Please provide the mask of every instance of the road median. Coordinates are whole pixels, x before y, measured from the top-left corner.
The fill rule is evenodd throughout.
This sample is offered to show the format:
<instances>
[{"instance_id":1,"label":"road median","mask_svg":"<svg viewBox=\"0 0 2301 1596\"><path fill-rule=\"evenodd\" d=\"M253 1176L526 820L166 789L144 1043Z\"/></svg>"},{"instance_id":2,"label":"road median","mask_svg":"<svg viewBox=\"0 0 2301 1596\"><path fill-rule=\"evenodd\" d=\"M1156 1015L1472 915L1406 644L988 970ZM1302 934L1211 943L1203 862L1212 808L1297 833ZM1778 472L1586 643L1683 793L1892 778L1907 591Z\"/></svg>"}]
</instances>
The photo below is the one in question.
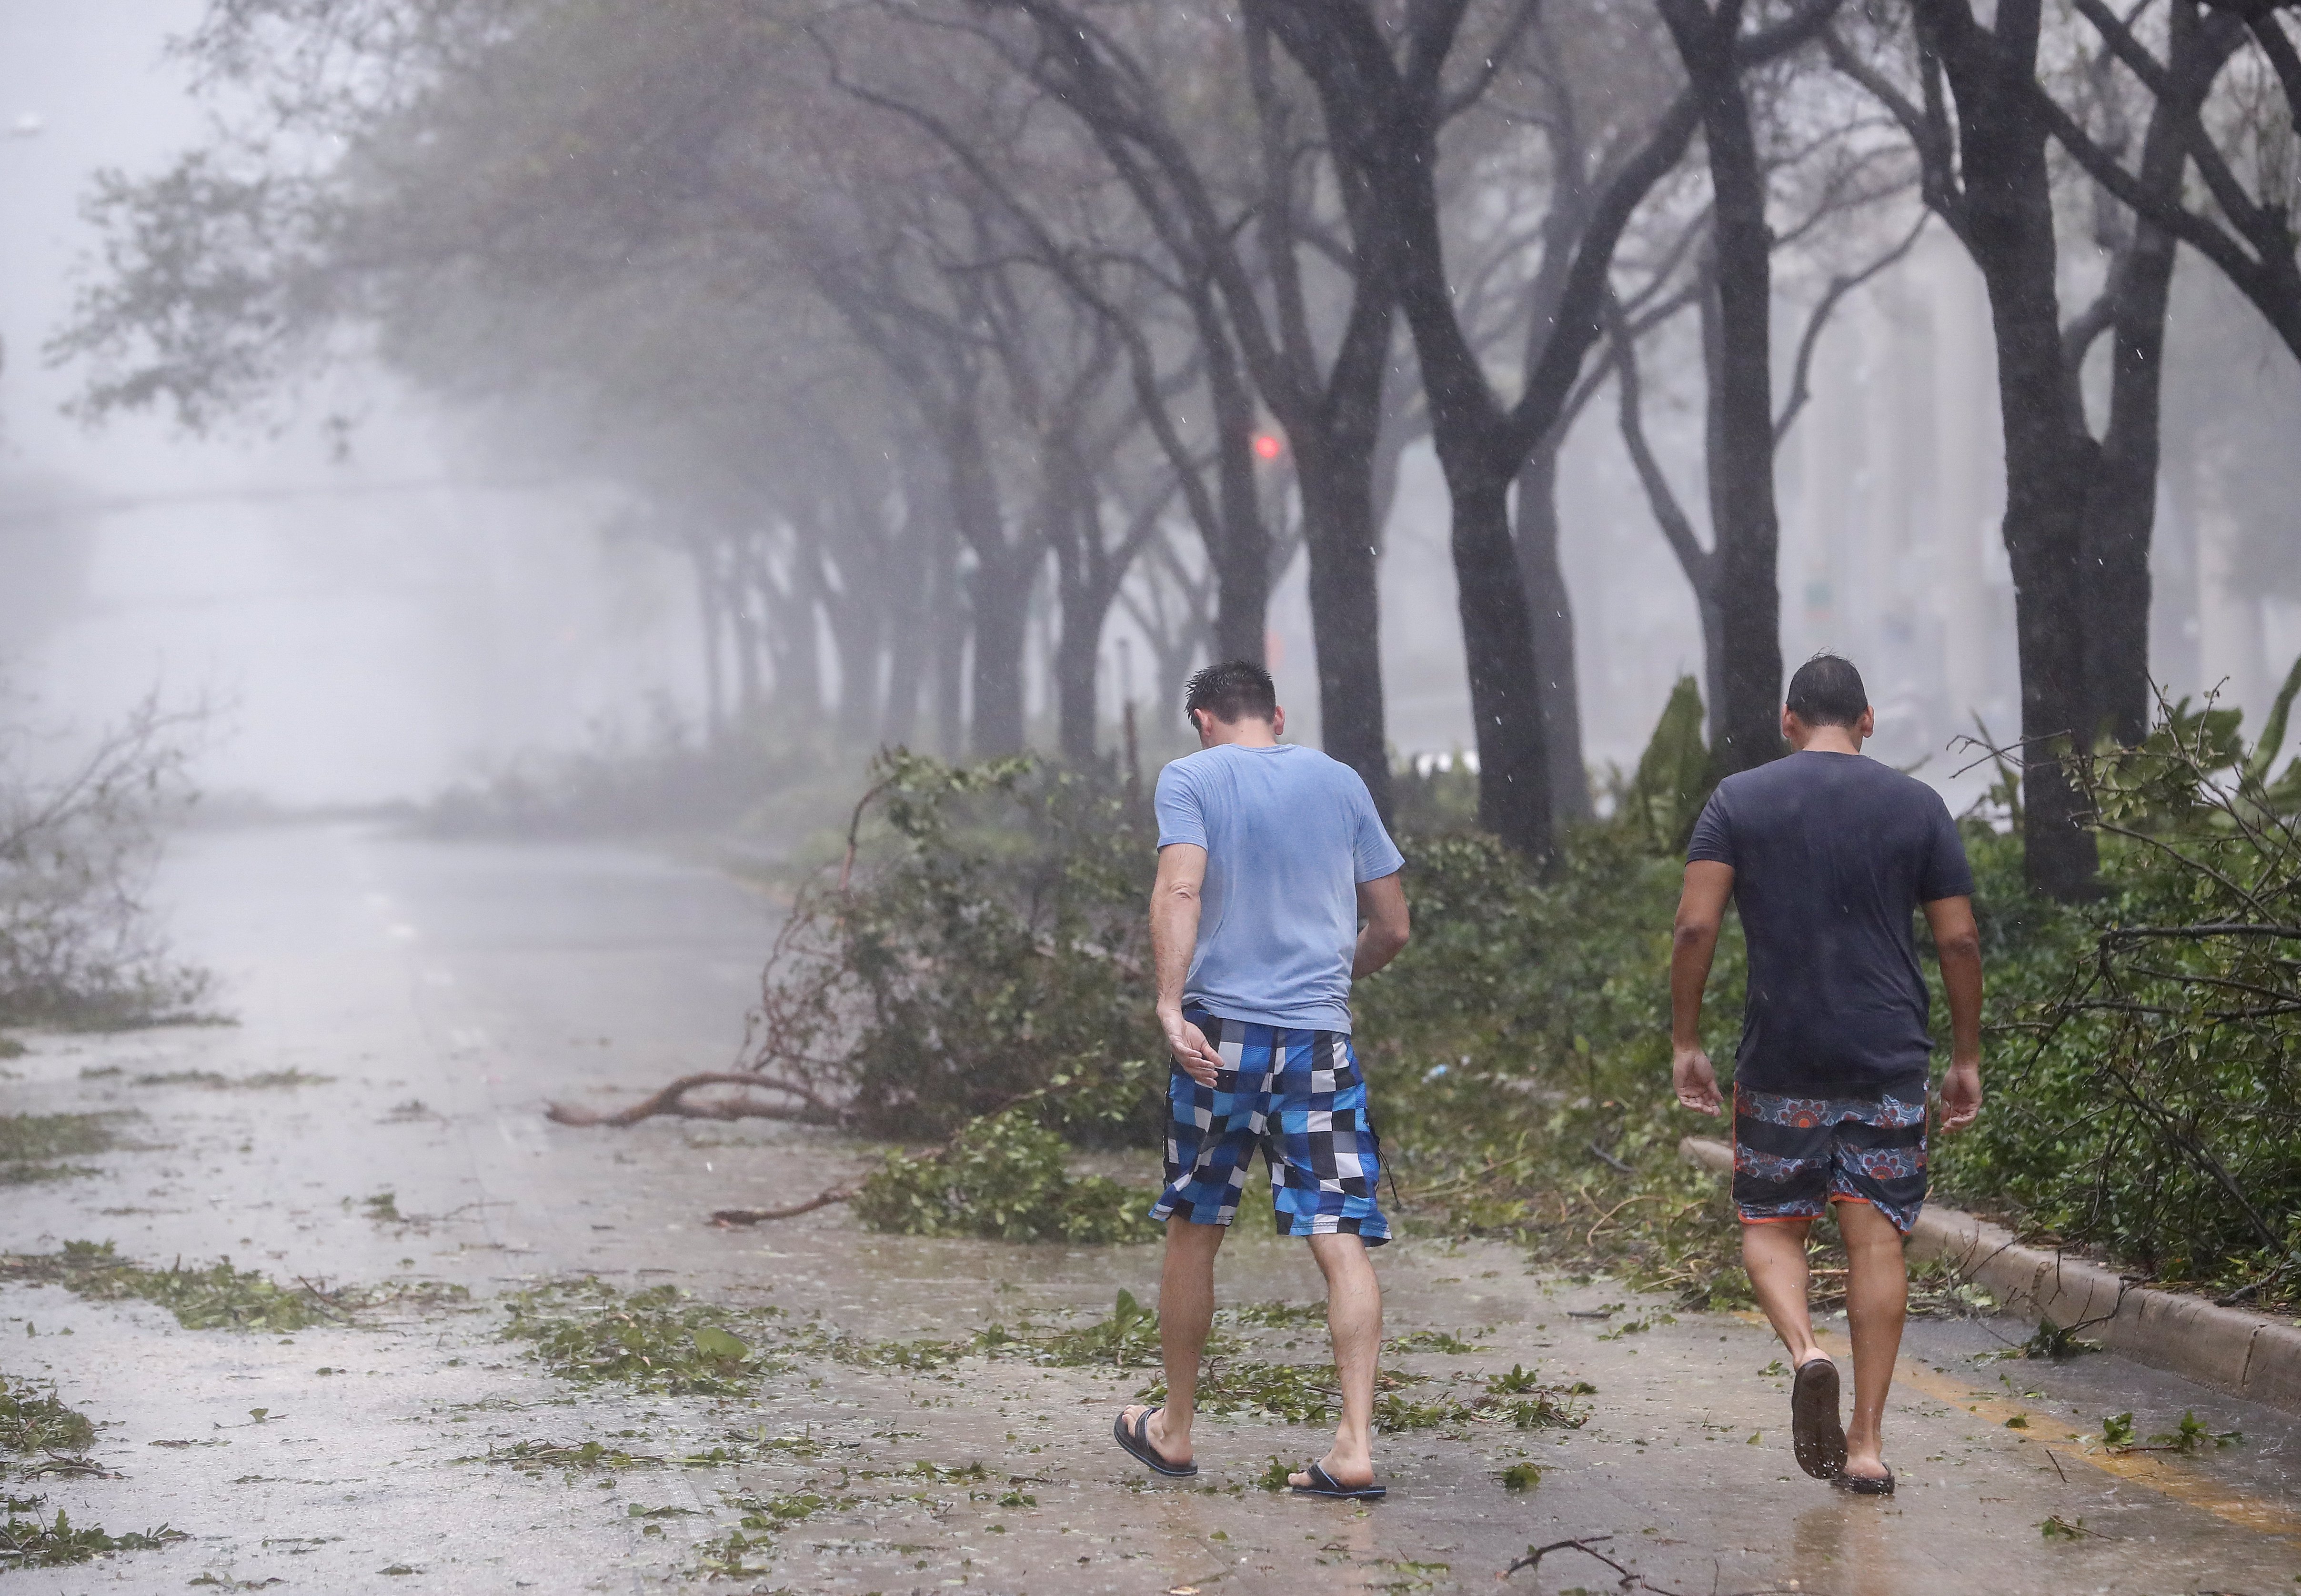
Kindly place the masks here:
<instances>
[{"instance_id":1,"label":"road median","mask_svg":"<svg viewBox=\"0 0 2301 1596\"><path fill-rule=\"evenodd\" d=\"M1988 1291L2008 1310L2088 1339L2121 1356L2287 1411L2301 1412L2301 1327L2188 1295L2134 1284L2107 1267L2055 1250L2021 1245L2008 1230L1959 1210L1929 1204L1909 1239L1912 1257L1943 1259L1961 1275ZM1728 1143L1689 1136L1679 1143L1684 1158L1718 1173L1730 1175L1734 1157Z\"/></svg>"}]
</instances>

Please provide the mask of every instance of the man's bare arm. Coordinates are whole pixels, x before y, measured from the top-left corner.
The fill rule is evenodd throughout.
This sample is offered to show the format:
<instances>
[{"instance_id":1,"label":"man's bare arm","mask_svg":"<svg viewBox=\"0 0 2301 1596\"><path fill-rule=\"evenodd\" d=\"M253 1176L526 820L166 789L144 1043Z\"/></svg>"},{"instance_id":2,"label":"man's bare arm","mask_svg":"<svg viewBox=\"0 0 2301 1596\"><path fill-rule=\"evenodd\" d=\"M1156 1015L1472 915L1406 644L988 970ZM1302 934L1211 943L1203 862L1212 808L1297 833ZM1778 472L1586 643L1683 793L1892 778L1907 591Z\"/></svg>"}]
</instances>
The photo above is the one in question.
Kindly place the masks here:
<instances>
[{"instance_id":1,"label":"man's bare arm","mask_svg":"<svg viewBox=\"0 0 2301 1596\"><path fill-rule=\"evenodd\" d=\"M1160 848L1151 899L1150 924L1156 988L1156 1011L1176 1065L1201 1084L1212 1086L1222 1060L1199 1028L1183 1018L1183 991L1195 948L1208 854L1201 846L1176 842Z\"/></svg>"},{"instance_id":2,"label":"man's bare arm","mask_svg":"<svg viewBox=\"0 0 2301 1596\"><path fill-rule=\"evenodd\" d=\"M1353 980L1370 975L1386 965L1407 946L1410 932L1409 907L1402 888L1402 871L1357 885L1358 911L1365 922L1357 940L1351 970Z\"/></svg>"},{"instance_id":3,"label":"man's bare arm","mask_svg":"<svg viewBox=\"0 0 2301 1596\"><path fill-rule=\"evenodd\" d=\"M1952 1063L1942 1082L1943 1132L1957 1132L1974 1123L1981 1105L1980 1063L1980 1017L1984 985L1979 939L1970 897L1960 896L1929 901L1923 906L1936 947L1951 1015Z\"/></svg>"},{"instance_id":4,"label":"man's bare arm","mask_svg":"<svg viewBox=\"0 0 2301 1596\"><path fill-rule=\"evenodd\" d=\"M1712 1065L1701 1044L1700 1022L1704 990L1736 876L1732 867L1711 860L1689 863L1674 926L1670 975L1674 1088L1682 1106L1715 1116L1720 1113L1720 1099Z\"/></svg>"}]
</instances>

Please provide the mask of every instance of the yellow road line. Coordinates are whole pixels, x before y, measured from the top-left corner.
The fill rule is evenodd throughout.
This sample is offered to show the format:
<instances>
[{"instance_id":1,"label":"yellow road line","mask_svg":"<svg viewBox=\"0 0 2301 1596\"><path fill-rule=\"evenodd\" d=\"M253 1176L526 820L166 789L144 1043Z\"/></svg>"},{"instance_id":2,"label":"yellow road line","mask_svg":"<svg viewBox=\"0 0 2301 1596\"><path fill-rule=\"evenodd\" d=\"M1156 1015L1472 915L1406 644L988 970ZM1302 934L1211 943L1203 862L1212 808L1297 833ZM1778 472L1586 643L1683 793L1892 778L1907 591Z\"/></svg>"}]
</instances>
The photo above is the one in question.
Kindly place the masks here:
<instances>
[{"instance_id":1,"label":"yellow road line","mask_svg":"<svg viewBox=\"0 0 2301 1596\"><path fill-rule=\"evenodd\" d=\"M2149 1489L2247 1530L2301 1541L2301 1515L2280 1504L2247 1496L2162 1454L2111 1451L2086 1442L2098 1440L2018 1403L1904 1358L1896 1364L1895 1383L1971 1414L2017 1443L2041 1445L2050 1453ZM1817 1338L1834 1357L1850 1356L1850 1349L1835 1333L1819 1333ZM2006 1429L2005 1420L2023 1416L2027 1429ZM1741 1316L1764 1324L1761 1315Z\"/></svg>"}]
</instances>

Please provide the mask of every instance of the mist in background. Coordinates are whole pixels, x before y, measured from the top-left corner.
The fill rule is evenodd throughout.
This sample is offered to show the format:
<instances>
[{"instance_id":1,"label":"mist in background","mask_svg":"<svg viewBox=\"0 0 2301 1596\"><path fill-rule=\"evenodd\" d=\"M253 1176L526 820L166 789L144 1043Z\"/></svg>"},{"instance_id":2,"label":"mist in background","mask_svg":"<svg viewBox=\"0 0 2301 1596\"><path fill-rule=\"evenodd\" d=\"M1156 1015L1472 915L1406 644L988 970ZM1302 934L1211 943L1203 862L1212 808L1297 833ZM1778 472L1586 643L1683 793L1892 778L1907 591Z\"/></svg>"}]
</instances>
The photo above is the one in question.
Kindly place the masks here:
<instances>
[{"instance_id":1,"label":"mist in background","mask_svg":"<svg viewBox=\"0 0 2301 1596\"><path fill-rule=\"evenodd\" d=\"M0 389L0 652L19 695L36 698L35 722L106 720L156 687L175 700L207 699L219 710L193 773L209 791L308 807L423 797L522 751L640 733L661 706L697 701L692 597L676 564L653 545L614 532L621 501L611 488L500 456L477 421L417 400L385 376L341 376L305 391L285 425L251 422L205 440L183 438L154 416L113 417L94 430L63 413L80 379L41 360L96 238L79 214L95 169L151 170L202 131L205 115L165 43L199 20L201 0L129 0L91 8L11 0L1 54L0 329L8 357Z\"/></svg>"},{"instance_id":2,"label":"mist in background","mask_svg":"<svg viewBox=\"0 0 2301 1596\"><path fill-rule=\"evenodd\" d=\"M115 415L93 430L62 412L82 379L41 359L97 239L79 213L96 168L147 172L202 135L207 114L165 43L199 21L201 0L117 0L97 8L13 0L0 10L0 656L33 721L103 722L151 690L220 707L192 773L204 789L297 808L417 798L536 751L627 744L694 731L707 695L695 581L677 556L644 534L627 490L517 443L515 418L453 407L373 369L337 368L264 417L193 440L151 414ZM1843 305L1819 346L1813 401L1778 462L1784 656L1792 663L1826 646L1862 665L1880 713L1879 755L1966 794L1949 741L1984 724L2007 737L2020 718L1992 348L1979 277L1939 232ZM2230 289L2187 258L2177 279L2155 571L2152 670L2177 697L2213 687L2258 709L2301 647L2300 470L2301 400L2291 363ZM1560 454L1561 556L1574 602L1586 753L1594 770L1633 764L1676 680L1703 668L1696 611L1601 401L1584 413ZM1443 481L1427 442L1408 450L1381 547L1382 659L1391 739L1399 754L1448 756L1473 742ZM1153 753L1182 737L1146 635L1119 610L1103 635L1100 696L1107 726L1135 702ZM1269 658L1300 740L1320 735L1306 575L1299 553L1279 578L1270 613ZM1648 426L1688 502L1699 502L1699 363L1685 350L1648 374ZM1025 672L1033 744L1051 744L1048 627L1042 601Z\"/></svg>"}]
</instances>

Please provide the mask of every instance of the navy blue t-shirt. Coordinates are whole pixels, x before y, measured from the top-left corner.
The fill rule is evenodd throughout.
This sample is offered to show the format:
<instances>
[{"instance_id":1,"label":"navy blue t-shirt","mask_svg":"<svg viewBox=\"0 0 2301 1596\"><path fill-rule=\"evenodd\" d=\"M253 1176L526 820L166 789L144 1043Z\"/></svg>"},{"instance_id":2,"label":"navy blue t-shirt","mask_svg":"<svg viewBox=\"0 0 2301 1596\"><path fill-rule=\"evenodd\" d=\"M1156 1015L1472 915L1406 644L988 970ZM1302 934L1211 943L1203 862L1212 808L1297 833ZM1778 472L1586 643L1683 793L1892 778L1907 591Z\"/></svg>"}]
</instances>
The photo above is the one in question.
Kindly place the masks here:
<instances>
[{"instance_id":1,"label":"navy blue t-shirt","mask_svg":"<svg viewBox=\"0 0 2301 1596\"><path fill-rule=\"evenodd\" d=\"M1912 915L1920 904L1972 893L1972 878L1960 837L1941 798L1929 786L1864 756L1808 750L1724 779L1711 798L1692 833L1687 859L1728 865L1748 949L1749 986L1734 1079L1753 1090L1792 1095L1923 1093L1929 1065L1929 997L1913 942Z\"/></svg>"}]
</instances>

